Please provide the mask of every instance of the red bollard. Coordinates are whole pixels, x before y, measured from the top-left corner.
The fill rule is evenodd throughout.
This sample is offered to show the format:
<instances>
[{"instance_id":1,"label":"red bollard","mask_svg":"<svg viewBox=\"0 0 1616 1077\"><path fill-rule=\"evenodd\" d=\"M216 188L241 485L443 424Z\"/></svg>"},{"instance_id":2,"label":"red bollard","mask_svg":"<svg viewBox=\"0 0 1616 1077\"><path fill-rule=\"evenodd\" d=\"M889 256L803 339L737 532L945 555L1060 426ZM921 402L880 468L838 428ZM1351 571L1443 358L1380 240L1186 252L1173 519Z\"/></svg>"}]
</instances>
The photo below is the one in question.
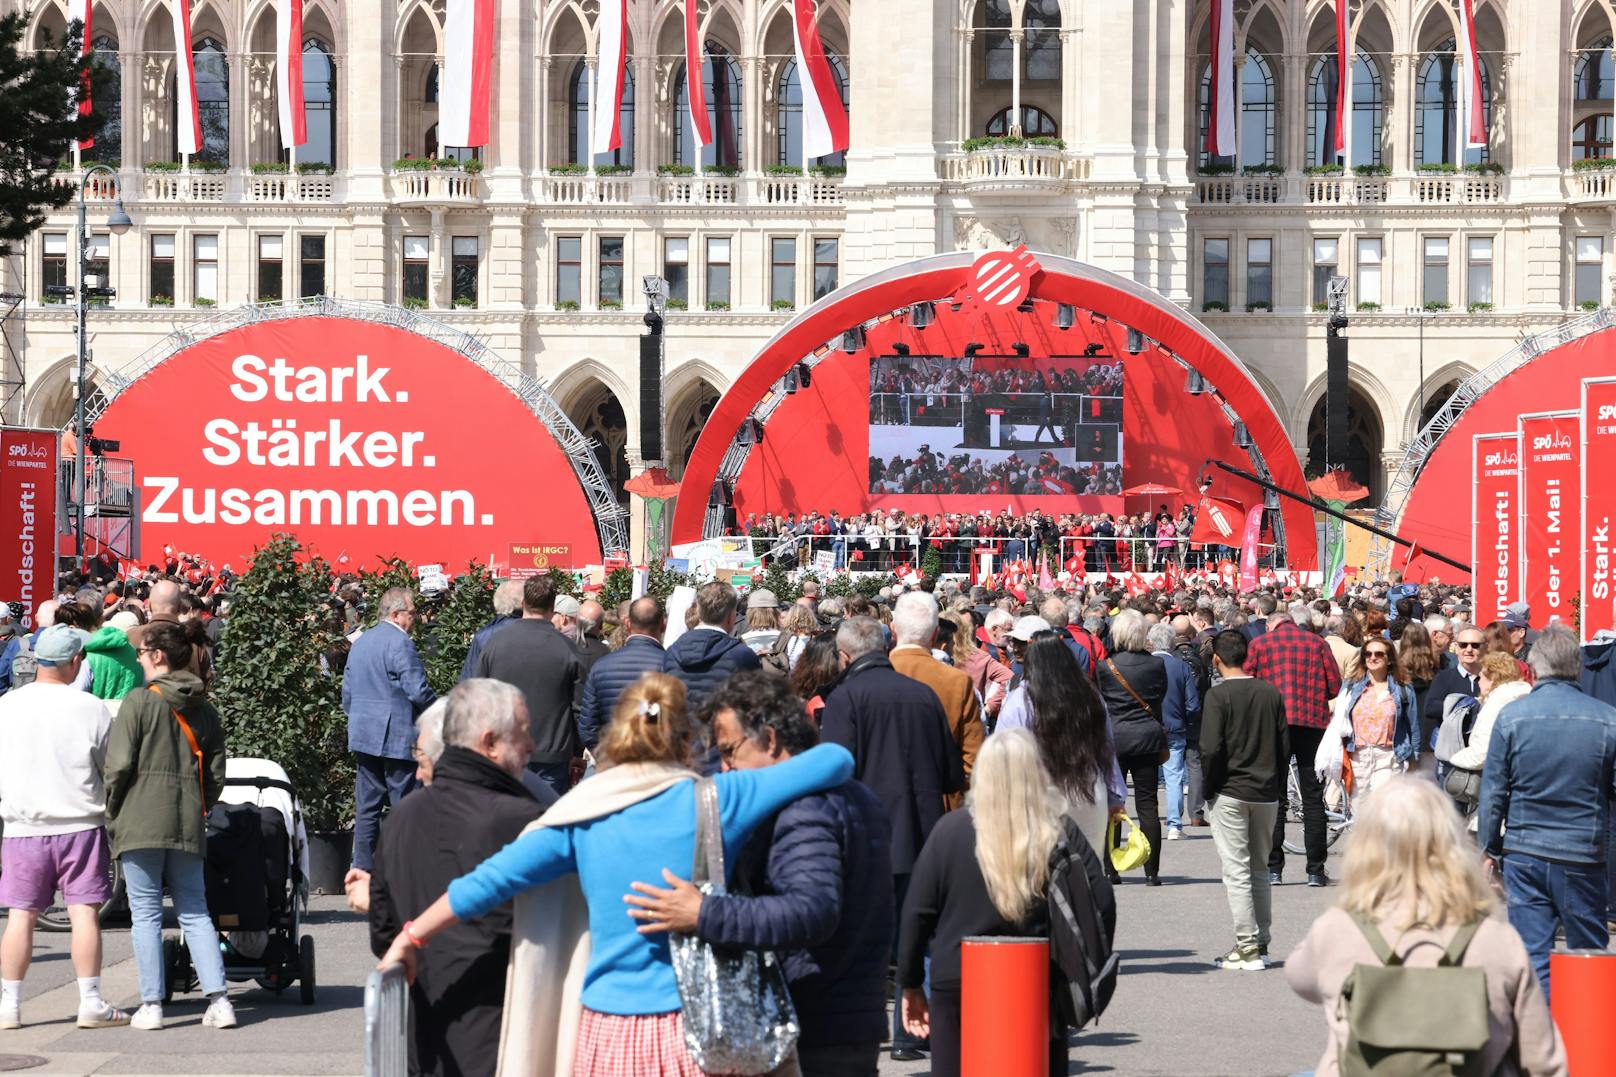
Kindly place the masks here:
<instances>
[{"instance_id":1,"label":"red bollard","mask_svg":"<svg viewBox=\"0 0 1616 1077\"><path fill-rule=\"evenodd\" d=\"M961 1077L1047 1077L1049 1065L1049 946L1048 939L986 936L964 938L961 949Z\"/></svg>"},{"instance_id":2,"label":"red bollard","mask_svg":"<svg viewBox=\"0 0 1616 1077\"><path fill-rule=\"evenodd\" d=\"M1616 1024L1611 1021L1609 1010L1610 1000L1616 996L1616 954L1608 951L1581 950L1565 952L1556 951L1550 953L1551 1015L1558 1028L1566 1049L1569 1073L1574 1077L1610 1072L1611 1059L1616 1059Z\"/></svg>"}]
</instances>

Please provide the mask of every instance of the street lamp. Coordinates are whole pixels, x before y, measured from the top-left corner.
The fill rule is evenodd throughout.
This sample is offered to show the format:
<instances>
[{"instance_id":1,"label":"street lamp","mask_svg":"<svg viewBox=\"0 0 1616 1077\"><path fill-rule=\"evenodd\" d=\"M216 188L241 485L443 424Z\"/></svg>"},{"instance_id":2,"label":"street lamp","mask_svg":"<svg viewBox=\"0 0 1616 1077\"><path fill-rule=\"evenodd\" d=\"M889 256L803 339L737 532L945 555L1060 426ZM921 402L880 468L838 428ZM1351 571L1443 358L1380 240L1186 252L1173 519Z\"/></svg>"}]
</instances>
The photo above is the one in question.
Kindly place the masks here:
<instances>
[{"instance_id":1,"label":"street lamp","mask_svg":"<svg viewBox=\"0 0 1616 1077\"><path fill-rule=\"evenodd\" d=\"M96 164L85 170L80 186L78 201L79 251L78 268L77 323L78 336L75 405L75 461L74 465L75 545L76 563L83 565L87 492L86 458L87 434L85 417L87 364L88 358L86 320L90 291L87 280L90 243L87 221L86 193L92 177L104 173L117 183L117 171L104 164ZM124 235L134 225L118 193L115 197L114 208L107 221L107 228L114 235ZM111 296L113 292L103 284L95 289L98 298Z\"/></svg>"}]
</instances>

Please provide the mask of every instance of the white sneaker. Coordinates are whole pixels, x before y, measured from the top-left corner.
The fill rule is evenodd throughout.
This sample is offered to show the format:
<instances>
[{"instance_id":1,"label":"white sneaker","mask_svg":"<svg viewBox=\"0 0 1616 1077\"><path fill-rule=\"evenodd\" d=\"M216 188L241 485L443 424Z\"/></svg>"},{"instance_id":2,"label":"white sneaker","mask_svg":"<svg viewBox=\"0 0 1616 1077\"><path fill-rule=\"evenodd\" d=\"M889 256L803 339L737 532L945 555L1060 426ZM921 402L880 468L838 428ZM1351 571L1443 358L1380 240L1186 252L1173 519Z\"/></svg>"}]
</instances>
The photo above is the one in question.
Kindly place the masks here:
<instances>
[{"instance_id":1,"label":"white sneaker","mask_svg":"<svg viewBox=\"0 0 1616 1077\"><path fill-rule=\"evenodd\" d=\"M159 1003L144 1003L128 1022L133 1029L151 1031L164 1029L163 1006Z\"/></svg>"},{"instance_id":2,"label":"white sneaker","mask_svg":"<svg viewBox=\"0 0 1616 1077\"><path fill-rule=\"evenodd\" d=\"M1181 827L1174 826L1168 828L1168 832L1166 836L1167 840L1180 840L1184 837Z\"/></svg>"},{"instance_id":3,"label":"white sneaker","mask_svg":"<svg viewBox=\"0 0 1616 1077\"><path fill-rule=\"evenodd\" d=\"M124 1026L131 1022L131 1016L103 1001L98 1004L81 1005L77 1019L77 1027L83 1029L93 1029Z\"/></svg>"},{"instance_id":4,"label":"white sneaker","mask_svg":"<svg viewBox=\"0 0 1616 1077\"><path fill-rule=\"evenodd\" d=\"M220 995L210 1003L204 1015L202 1023L204 1027L225 1029L237 1027L238 1022L232 1005L226 996Z\"/></svg>"},{"instance_id":5,"label":"white sneaker","mask_svg":"<svg viewBox=\"0 0 1616 1077\"><path fill-rule=\"evenodd\" d=\"M0 1002L0 1030L14 1030L21 1028L20 1011L20 1003L14 1002Z\"/></svg>"}]
</instances>

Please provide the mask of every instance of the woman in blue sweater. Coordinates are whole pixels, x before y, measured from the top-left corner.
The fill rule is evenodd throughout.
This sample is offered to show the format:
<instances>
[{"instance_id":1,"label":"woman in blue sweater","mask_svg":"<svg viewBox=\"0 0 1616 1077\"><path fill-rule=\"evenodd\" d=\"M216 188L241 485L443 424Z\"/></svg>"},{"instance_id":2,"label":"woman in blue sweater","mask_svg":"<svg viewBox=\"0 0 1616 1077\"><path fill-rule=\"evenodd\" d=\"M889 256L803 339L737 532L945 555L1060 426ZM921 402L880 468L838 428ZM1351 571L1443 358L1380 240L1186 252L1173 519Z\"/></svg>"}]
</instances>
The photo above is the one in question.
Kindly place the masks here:
<instances>
[{"instance_id":1,"label":"woman in blue sweater","mask_svg":"<svg viewBox=\"0 0 1616 1077\"><path fill-rule=\"evenodd\" d=\"M586 1077L701 1077L684 1048L679 998L666 935L641 935L622 898L633 882L661 869L683 877L693 864L696 829L694 773L688 766L692 739L683 683L665 674L649 673L624 692L601 740L602 769L555 804L517 840L450 885L446 894L404 927L381 963L401 962L412 976L416 952L454 921L475 918L514 898L513 953L501 1047L501 1071ZM777 766L716 775L726 866L733 865L750 832L796 798L835 787L852 776L852 757L838 745L821 745ZM456 717L452 709L445 721L447 737Z\"/></svg>"}]
</instances>

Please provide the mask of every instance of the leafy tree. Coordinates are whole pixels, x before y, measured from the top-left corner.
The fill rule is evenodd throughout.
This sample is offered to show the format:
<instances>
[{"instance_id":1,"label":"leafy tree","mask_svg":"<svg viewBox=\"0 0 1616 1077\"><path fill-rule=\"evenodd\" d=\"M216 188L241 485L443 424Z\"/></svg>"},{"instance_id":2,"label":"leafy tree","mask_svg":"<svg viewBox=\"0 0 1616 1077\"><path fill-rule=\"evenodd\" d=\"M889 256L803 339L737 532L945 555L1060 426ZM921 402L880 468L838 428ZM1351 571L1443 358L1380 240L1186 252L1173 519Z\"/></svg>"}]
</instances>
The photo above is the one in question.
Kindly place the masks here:
<instances>
[{"instance_id":1,"label":"leafy tree","mask_svg":"<svg viewBox=\"0 0 1616 1077\"><path fill-rule=\"evenodd\" d=\"M347 746L345 717L341 709L339 680L329 670L325 659L340 639L332 618L322 615L330 600L331 572L327 562L310 556L292 535L278 533L254 553L250 569L237 581L231 615L216 655L214 701L222 718L230 754L270 759L284 768L299 795L311 830L330 831L348 825L353 819L354 768Z\"/></svg>"},{"instance_id":2,"label":"leafy tree","mask_svg":"<svg viewBox=\"0 0 1616 1077\"><path fill-rule=\"evenodd\" d=\"M71 23L59 48L46 32L38 52L25 47L26 19L20 12L0 17L0 135L0 254L10 253L11 244L23 241L42 224L47 213L71 203L79 194L75 186L58 181L53 171L76 142L95 137L104 119L99 113L80 115L74 98L83 70L82 25ZM100 98L93 83L103 81L105 71L92 64L92 102Z\"/></svg>"},{"instance_id":3,"label":"leafy tree","mask_svg":"<svg viewBox=\"0 0 1616 1077\"><path fill-rule=\"evenodd\" d=\"M397 586L409 589L418 605L421 600L419 581L411 565L395 555L382 561L382 567L363 570L357 574L366 600L363 628L368 629L375 626L379 619L379 609L381 597L384 592Z\"/></svg>"},{"instance_id":4,"label":"leafy tree","mask_svg":"<svg viewBox=\"0 0 1616 1077\"><path fill-rule=\"evenodd\" d=\"M463 572L454 579L448 591L441 599L433 621L431 645L424 662L430 684L439 695L447 694L457 683L474 633L494 617L493 596L495 581L487 567L472 561Z\"/></svg>"}]
</instances>

